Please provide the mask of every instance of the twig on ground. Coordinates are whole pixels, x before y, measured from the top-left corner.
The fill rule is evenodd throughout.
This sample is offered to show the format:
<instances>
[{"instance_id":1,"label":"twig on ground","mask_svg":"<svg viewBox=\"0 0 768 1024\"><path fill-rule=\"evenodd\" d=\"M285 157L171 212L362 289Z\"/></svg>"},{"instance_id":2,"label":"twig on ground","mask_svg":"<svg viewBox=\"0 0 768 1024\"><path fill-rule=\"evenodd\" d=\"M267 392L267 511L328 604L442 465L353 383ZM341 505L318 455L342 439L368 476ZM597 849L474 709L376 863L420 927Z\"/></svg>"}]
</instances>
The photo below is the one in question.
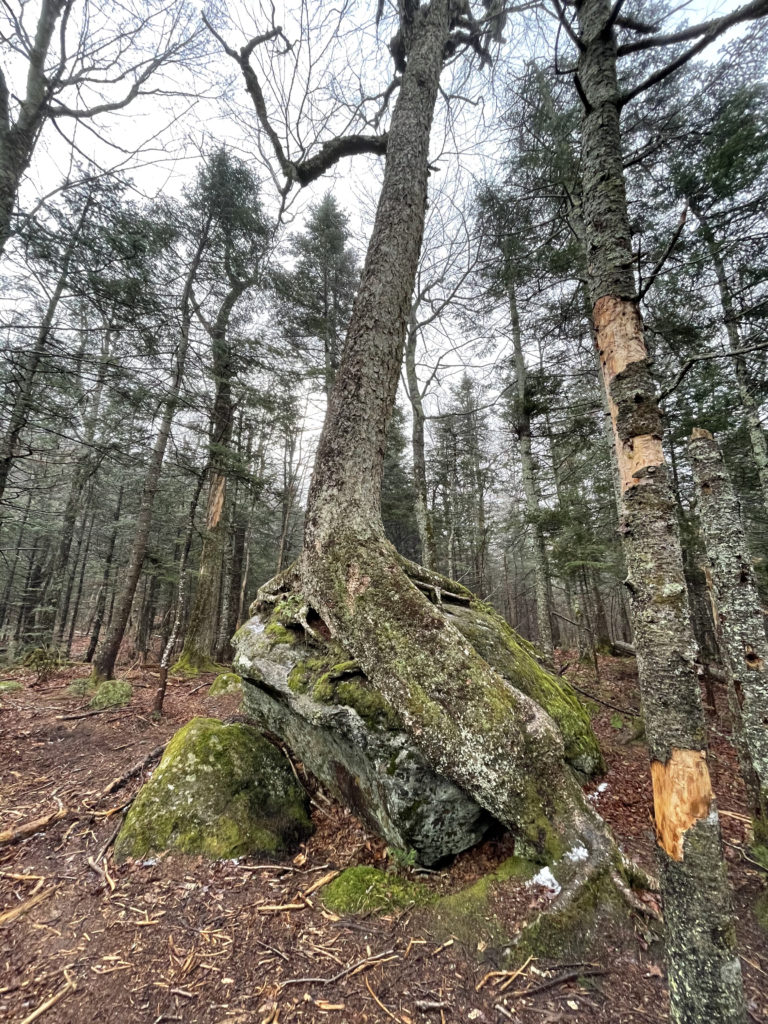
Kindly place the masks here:
<instances>
[{"instance_id":1,"label":"twig on ground","mask_svg":"<svg viewBox=\"0 0 768 1024\"><path fill-rule=\"evenodd\" d=\"M35 1010L21 1021L20 1024L30 1024L53 1006L70 991L75 991L77 986L65 967L64 974L66 981L64 985L52 996L46 1000Z\"/></svg>"},{"instance_id":2,"label":"twig on ground","mask_svg":"<svg viewBox=\"0 0 768 1024\"><path fill-rule=\"evenodd\" d=\"M580 977L607 975L608 971L602 968L588 968L568 971L531 988L524 990L518 990L510 994L513 996L528 996L540 993L549 989L576 979Z\"/></svg>"},{"instance_id":3,"label":"twig on ground","mask_svg":"<svg viewBox=\"0 0 768 1024\"><path fill-rule=\"evenodd\" d=\"M0 926L7 926L52 895L56 890L58 886L54 885L41 891L37 891L43 883L40 882L29 898L10 910L0 915Z\"/></svg>"},{"instance_id":4,"label":"twig on ground","mask_svg":"<svg viewBox=\"0 0 768 1024\"><path fill-rule=\"evenodd\" d=\"M326 978L316 977L304 977L288 979L281 982L281 987L298 984L329 984L339 980L349 974L356 972L374 964L379 963L386 958L397 956L395 949L390 949L383 952L364 958L349 965L335 975Z\"/></svg>"}]
</instances>

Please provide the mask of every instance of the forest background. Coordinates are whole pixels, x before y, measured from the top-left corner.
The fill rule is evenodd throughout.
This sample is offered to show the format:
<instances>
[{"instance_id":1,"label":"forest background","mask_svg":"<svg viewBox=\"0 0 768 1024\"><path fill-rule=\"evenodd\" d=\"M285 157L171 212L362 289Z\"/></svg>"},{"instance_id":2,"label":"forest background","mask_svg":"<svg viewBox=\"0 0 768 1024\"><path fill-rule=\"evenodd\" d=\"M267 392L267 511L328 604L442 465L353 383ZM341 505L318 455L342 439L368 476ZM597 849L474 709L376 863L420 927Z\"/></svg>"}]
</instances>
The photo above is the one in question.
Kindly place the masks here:
<instances>
[{"instance_id":1,"label":"forest background","mask_svg":"<svg viewBox=\"0 0 768 1024\"><path fill-rule=\"evenodd\" d=\"M82 657L112 676L116 658L195 669L228 659L230 640L258 586L297 556L314 444L352 306L383 161L360 154L323 176L287 189L237 63L221 49L267 32L250 53L283 154L298 164L351 127L376 134L388 119L392 10L307 4L208 12L208 28L193 8L157 3L76 8L61 2L4 13L7 126L4 151L19 170L4 232L0 476L0 639L4 659ZM576 647L584 657L632 643L617 519L610 425L597 375L578 226L580 101L567 70L574 49L553 8L530 4L504 30L512 41L493 66L448 66L433 134L427 230L410 318L398 411L389 427L382 512L388 535L402 553L463 583L492 604L547 655L553 646ZM694 426L716 434L741 502L763 597L768 586L768 458L765 439L768 126L765 98L765 29L759 21L724 37L719 49L654 83L655 50L638 47L621 65L624 86L644 89L624 111L623 142L637 278L659 392L702 670L717 672L719 653L687 447ZM628 3L624 18L680 26L690 9ZM35 109L35 72L44 13L57 16L40 66L48 93Z\"/></svg>"}]
</instances>

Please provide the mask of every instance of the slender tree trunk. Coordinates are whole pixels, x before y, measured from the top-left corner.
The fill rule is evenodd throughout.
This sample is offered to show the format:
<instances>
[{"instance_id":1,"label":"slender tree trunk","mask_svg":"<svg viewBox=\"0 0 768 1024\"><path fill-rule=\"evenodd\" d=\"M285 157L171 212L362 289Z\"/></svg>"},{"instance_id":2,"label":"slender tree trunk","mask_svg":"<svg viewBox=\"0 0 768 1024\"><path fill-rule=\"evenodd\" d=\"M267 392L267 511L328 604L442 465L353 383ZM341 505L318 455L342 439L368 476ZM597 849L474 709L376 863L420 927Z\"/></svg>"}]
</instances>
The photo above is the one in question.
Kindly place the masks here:
<instances>
[{"instance_id":1,"label":"slender tree trunk","mask_svg":"<svg viewBox=\"0 0 768 1024\"><path fill-rule=\"evenodd\" d=\"M768 439L761 423L759 408L751 390L748 366L743 356L733 358L739 397L742 405L760 485L764 509L768 514ZM706 243L715 271L730 351L737 351L742 347L739 332L738 321L731 288L718 243L712 228L696 200L690 200L691 208L699 221L701 232Z\"/></svg>"},{"instance_id":2,"label":"slender tree trunk","mask_svg":"<svg viewBox=\"0 0 768 1024\"><path fill-rule=\"evenodd\" d=\"M745 1020L740 963L736 953L730 893L722 856L719 823L707 762L706 739L675 506L662 449L662 422L646 349L633 272L633 259L623 171L615 40L609 0L583 0L577 8L581 47L577 72L585 105L582 137L583 201L589 283L603 378L610 405L621 488L621 531L627 567L641 691L651 764L661 880L665 914L672 1019L679 1024L698 1024L702 1021L732 1024Z\"/></svg>"},{"instance_id":3,"label":"slender tree trunk","mask_svg":"<svg viewBox=\"0 0 768 1024\"><path fill-rule=\"evenodd\" d=\"M75 598L71 616L70 626L65 649L65 656L69 659L74 637L83 589L86 567L87 567L95 515L91 514L88 532L82 557L80 564L80 570Z\"/></svg>"},{"instance_id":4,"label":"slender tree trunk","mask_svg":"<svg viewBox=\"0 0 768 1024\"><path fill-rule=\"evenodd\" d=\"M16 454L16 449L21 433L28 421L35 378L40 363L46 351L50 334L58 307L68 283L69 267L91 204L90 198L85 202L79 219L62 258L61 271L49 300L32 349L28 354L13 404L5 434L0 442L0 504L3 497ZM4 245L5 239L2 235L2 223L0 223L0 244Z\"/></svg>"},{"instance_id":5,"label":"slender tree trunk","mask_svg":"<svg viewBox=\"0 0 768 1024\"><path fill-rule=\"evenodd\" d=\"M412 454L414 487L416 494L416 503L415 514L421 547L421 562L428 569L435 569L435 545L433 520L428 499L425 447L425 418L422 395L416 371L416 353L418 333L415 315L415 310L411 307L405 347L405 369L407 389L412 412Z\"/></svg>"},{"instance_id":6,"label":"slender tree trunk","mask_svg":"<svg viewBox=\"0 0 768 1024\"><path fill-rule=\"evenodd\" d=\"M107 549L104 560L103 574L96 605L95 614L89 644L84 660L85 663L90 663L93 659L103 622L106 605L111 570L117 538L123 495L123 486L119 490L113 518L113 527L108 540Z\"/></svg>"},{"instance_id":7,"label":"slender tree trunk","mask_svg":"<svg viewBox=\"0 0 768 1024\"><path fill-rule=\"evenodd\" d=\"M158 686L153 706L153 714L161 715L166 692L168 672L173 653L180 636L184 619L188 581L187 564L194 534L194 525L197 507L206 475L201 473L190 505L187 520L187 526L179 566L179 581L175 616L168 640L161 656Z\"/></svg>"},{"instance_id":8,"label":"slender tree trunk","mask_svg":"<svg viewBox=\"0 0 768 1024\"><path fill-rule=\"evenodd\" d=\"M551 619L550 597L548 587L549 568L544 535L541 525L539 502L531 440L531 428L527 379L527 370L522 345L522 336L514 282L512 276L512 268L507 266L507 291L511 320L517 396L515 412L515 430L519 443L527 517L532 534L538 644L546 660L551 662L553 657L553 641Z\"/></svg>"},{"instance_id":9,"label":"slender tree trunk","mask_svg":"<svg viewBox=\"0 0 768 1024\"><path fill-rule=\"evenodd\" d=\"M229 288L215 320L208 328L211 339L213 376L217 385L211 417L209 454L210 480L207 503L205 531L195 598L186 632L180 665L193 671L213 669L219 631L219 614L223 582L223 560L229 537L227 525L227 478L230 468L234 407L232 392L232 381L234 374L234 360L228 333L231 316L236 303L248 286L246 282L239 282Z\"/></svg>"},{"instance_id":10,"label":"slender tree trunk","mask_svg":"<svg viewBox=\"0 0 768 1024\"><path fill-rule=\"evenodd\" d=\"M32 491L30 490L27 495L26 503L22 519L19 525L13 560L9 571L0 606L0 627L4 632L10 628L10 614L13 589L21 551L22 544L27 523L32 500Z\"/></svg>"},{"instance_id":11,"label":"slender tree trunk","mask_svg":"<svg viewBox=\"0 0 768 1024\"><path fill-rule=\"evenodd\" d=\"M93 676L97 679L111 678L120 648L128 623L135 594L145 557L157 491L170 432L180 393L190 337L192 288L206 242L210 223L210 216L204 227L186 279L181 305L182 325L174 373L164 405L163 417L153 448L144 482L132 552L115 610L106 638L94 661Z\"/></svg>"},{"instance_id":12,"label":"slender tree trunk","mask_svg":"<svg viewBox=\"0 0 768 1024\"><path fill-rule=\"evenodd\" d=\"M738 499L735 494L718 445L710 433L702 429L695 429L689 444L696 484L701 523L710 564L723 647L725 652L731 709L742 771L752 805L754 833L756 842L768 847L768 647L762 608Z\"/></svg>"}]
</instances>

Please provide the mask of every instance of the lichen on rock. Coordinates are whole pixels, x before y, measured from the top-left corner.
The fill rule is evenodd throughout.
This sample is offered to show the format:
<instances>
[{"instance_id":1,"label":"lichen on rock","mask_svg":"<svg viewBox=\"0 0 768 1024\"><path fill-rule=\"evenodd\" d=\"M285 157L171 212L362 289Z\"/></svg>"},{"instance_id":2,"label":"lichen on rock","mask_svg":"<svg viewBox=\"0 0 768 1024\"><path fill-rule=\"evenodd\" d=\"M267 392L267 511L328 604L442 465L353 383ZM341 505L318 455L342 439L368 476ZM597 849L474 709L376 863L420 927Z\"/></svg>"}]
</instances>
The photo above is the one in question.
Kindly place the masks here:
<instances>
[{"instance_id":1,"label":"lichen on rock","mask_svg":"<svg viewBox=\"0 0 768 1024\"><path fill-rule=\"evenodd\" d=\"M242 694L242 678L234 672L225 672L218 675L212 684L208 692L210 697L231 694Z\"/></svg>"},{"instance_id":2,"label":"lichen on rock","mask_svg":"<svg viewBox=\"0 0 768 1024\"><path fill-rule=\"evenodd\" d=\"M494 824L492 817L449 780L433 773L403 728L399 714L336 643L280 627L294 636L290 645L269 626L277 618L286 618L281 601L265 625L257 616L239 630L235 638L235 667L244 678L244 705L249 716L282 738L330 791L398 849L415 850L420 863L432 864L474 845Z\"/></svg>"},{"instance_id":3,"label":"lichen on rock","mask_svg":"<svg viewBox=\"0 0 768 1024\"><path fill-rule=\"evenodd\" d=\"M293 851L312 831L307 795L297 782L283 754L251 726L239 723L225 724L214 718L195 718L175 734L151 779L141 790L116 841L115 854L118 861L167 849L186 854L200 854L215 859L254 854L277 857Z\"/></svg>"}]
</instances>

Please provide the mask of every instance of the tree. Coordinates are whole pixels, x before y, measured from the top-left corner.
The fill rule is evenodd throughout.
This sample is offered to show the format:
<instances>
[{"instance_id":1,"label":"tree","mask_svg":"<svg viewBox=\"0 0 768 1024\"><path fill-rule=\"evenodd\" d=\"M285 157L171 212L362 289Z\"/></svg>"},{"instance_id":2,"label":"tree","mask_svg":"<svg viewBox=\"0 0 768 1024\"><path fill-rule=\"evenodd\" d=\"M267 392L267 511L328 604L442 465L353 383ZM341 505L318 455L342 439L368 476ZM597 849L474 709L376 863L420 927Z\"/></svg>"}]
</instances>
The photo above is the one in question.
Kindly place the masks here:
<instances>
[{"instance_id":1,"label":"tree","mask_svg":"<svg viewBox=\"0 0 768 1024\"><path fill-rule=\"evenodd\" d=\"M584 0L577 8L577 30L563 13L562 22L578 53L576 84L584 108L582 130L583 222L592 312L605 387L610 403L621 489L621 527L628 570L634 631L651 765L662 886L665 908L672 1014L674 1021L697 1021L706 1018L725 1022L745 1019L740 967L735 951L728 887L722 857L719 827L706 757L705 735L677 520L662 445L663 431L655 384L651 374L633 269L633 257L624 178L620 113L629 101L669 76L729 26L764 12L766 4L754 3L714 22L662 36L654 30L618 47L615 25L637 30L637 22L622 20L620 1L612 7L609 0ZM691 40L697 40L673 60L622 92L619 83L616 56Z\"/></svg>"},{"instance_id":2,"label":"tree","mask_svg":"<svg viewBox=\"0 0 768 1024\"><path fill-rule=\"evenodd\" d=\"M467 46L484 51L484 38L468 7L443 0L401 5L397 52L402 73L388 133L385 171L372 234L341 361L322 432L307 504L303 551L297 563L259 590L261 604L279 606L294 629L330 636L359 664L366 676L398 713L430 766L460 786L546 859L577 844L588 851L559 906L569 906L583 894L584 879L621 888L621 861L604 825L587 803L564 761L556 727L536 702L505 682L450 623L440 605L441 598L467 602L471 596L456 584L404 560L386 539L381 518L381 477L387 427L394 405L424 222L429 168L429 136L444 58Z\"/></svg>"},{"instance_id":3,"label":"tree","mask_svg":"<svg viewBox=\"0 0 768 1024\"><path fill-rule=\"evenodd\" d=\"M72 0L42 0L34 29L25 23L29 10L24 2L4 5L2 41L13 53L13 66L19 68L26 80L24 89L0 71L0 254L12 233L12 218L21 184L47 122L100 122L108 113L123 109L149 89L150 80L165 66L177 62L198 33L192 26L193 12L184 3L169 5L160 0L102 8L93 3L77 4Z\"/></svg>"},{"instance_id":4,"label":"tree","mask_svg":"<svg viewBox=\"0 0 768 1024\"><path fill-rule=\"evenodd\" d=\"M197 588L178 669L205 670L213 666L217 644L223 581L224 553L229 538L227 524L227 480L231 473L231 445L235 411L233 385L237 366L231 322L238 302L263 281L267 251L271 241L271 230L261 206L258 182L247 166L222 149L213 153L199 173L197 185L189 200L191 211L210 225L200 263L200 274L208 284L209 294L204 302L195 304L197 314L210 338L211 350L211 372L215 389L209 427L209 483L204 534Z\"/></svg>"},{"instance_id":5,"label":"tree","mask_svg":"<svg viewBox=\"0 0 768 1024\"><path fill-rule=\"evenodd\" d=\"M281 311L289 336L299 346L318 344L319 358L313 354L320 367L326 396L330 393L339 364L343 337L350 317L359 274L357 256L349 244L348 219L332 195L327 193L320 202L310 206L306 229L292 238L290 252L297 262L290 272L277 274L278 297L282 300Z\"/></svg>"}]
</instances>

